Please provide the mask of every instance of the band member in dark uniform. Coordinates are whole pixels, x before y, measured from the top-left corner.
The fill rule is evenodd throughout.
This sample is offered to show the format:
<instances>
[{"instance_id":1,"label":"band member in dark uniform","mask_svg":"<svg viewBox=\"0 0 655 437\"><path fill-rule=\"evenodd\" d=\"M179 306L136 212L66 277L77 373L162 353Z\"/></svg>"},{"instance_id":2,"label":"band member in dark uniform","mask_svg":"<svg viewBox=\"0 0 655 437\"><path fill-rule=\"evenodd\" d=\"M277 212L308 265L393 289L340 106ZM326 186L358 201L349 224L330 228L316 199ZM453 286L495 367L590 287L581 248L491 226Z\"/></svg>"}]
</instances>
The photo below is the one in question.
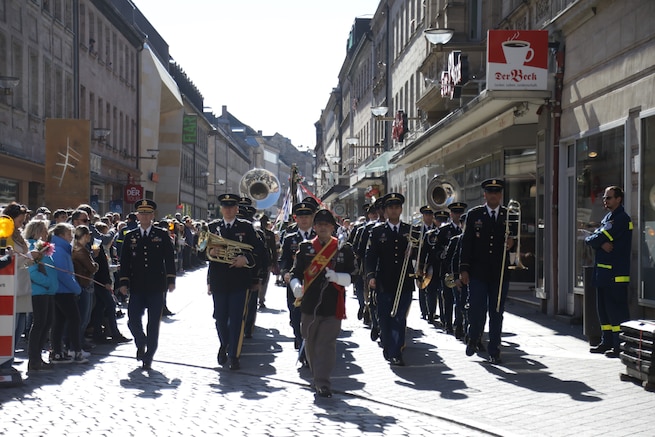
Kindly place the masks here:
<instances>
[{"instance_id":1,"label":"band member in dark uniform","mask_svg":"<svg viewBox=\"0 0 655 437\"><path fill-rule=\"evenodd\" d=\"M222 262L210 260L208 272L208 292L213 296L214 310L213 314L220 343L217 359L220 366L229 363L230 370L236 370L240 368L239 354L239 346L242 339L242 326L245 308L247 292L251 284L255 260L252 251L244 249L232 259ZM218 196L223 218L213 221L209 225L209 232L222 236L226 240L250 245L253 249L258 246L259 241L252 224L245 220L237 218L239 196L232 194L223 194ZM207 247L208 255L215 257L219 251L213 247Z\"/></svg>"},{"instance_id":2,"label":"band member in dark uniform","mask_svg":"<svg viewBox=\"0 0 655 437\"><path fill-rule=\"evenodd\" d=\"M450 267L446 265L445 257L446 255L446 249L452 237L462 233L459 222L459 218L466 208L468 204L461 202L452 202L448 207L450 220L441 226L437 235L437 244L442 247L438 281L441 289L439 305L441 310L440 316L440 320L447 334L453 334L453 316L454 296L451 288L447 287L444 283L443 279L446 272Z\"/></svg>"},{"instance_id":3,"label":"band member in dark uniform","mask_svg":"<svg viewBox=\"0 0 655 437\"><path fill-rule=\"evenodd\" d=\"M460 212L453 215L452 213L453 220L456 216L460 227L458 232L454 232L454 236L451 237L445 250L442 266L442 272L444 276L444 290L451 290L452 292L454 307L454 317L453 328L456 339L462 339L464 336L465 319L464 306L466 302L467 290L462 287L461 281L459 281L459 258L460 242L466 214ZM450 276L452 283L456 284L451 289L448 285L448 281L445 280L446 275ZM466 204L459 202L462 206L462 211L466 208Z\"/></svg>"},{"instance_id":4,"label":"band member in dark uniform","mask_svg":"<svg viewBox=\"0 0 655 437\"><path fill-rule=\"evenodd\" d=\"M148 198L135 203L139 227L129 232L125 236L120 258L119 291L125 296L130 289L130 296L128 306L128 326L134 338L137 349L136 359L142 361L142 368L149 371L158 345L160 323L165 302L165 293L174 291L176 274L174 247L167 231L153 226L156 203ZM148 320L145 334L142 325L142 318L146 309L148 310Z\"/></svg>"},{"instance_id":5,"label":"band member in dark uniform","mask_svg":"<svg viewBox=\"0 0 655 437\"><path fill-rule=\"evenodd\" d=\"M380 334L384 357L393 365L403 366L402 350L405 344L406 318L411 302L414 288L411 255L412 250L410 241L411 225L400 221L404 199L404 195L397 193L389 193L382 198L387 221L373 227L370 234L369 246L366 252L366 272L369 288L375 291L377 299L377 311L380 329ZM397 293L400 293L397 308L393 308ZM402 269L406 262L405 274L401 277Z\"/></svg>"},{"instance_id":6,"label":"band member in dark uniform","mask_svg":"<svg viewBox=\"0 0 655 437\"><path fill-rule=\"evenodd\" d=\"M367 216L369 220L358 232L353 249L356 255L362 264L361 270L363 275L366 276L365 258L367 249L370 239L370 232L374 226L380 223L384 223L384 207L383 198L379 197L369 208ZM366 303L366 307L363 318L365 323L369 320L371 328L370 337L372 341L378 341L380 329L377 314L377 301L373 295L374 291L369 288L368 280L365 277L364 284L364 298Z\"/></svg>"},{"instance_id":7,"label":"band member in dark uniform","mask_svg":"<svg viewBox=\"0 0 655 437\"><path fill-rule=\"evenodd\" d=\"M252 338L256 319L259 292L265 277L269 272L269 258L266 249L266 244L264 232L260 229L255 229L259 242L253 249L255 264L251 285L248 291L245 320L244 333L244 338ZM238 218L248 221L252 225L256 211L255 207L245 204L244 199L251 200L242 197L239 206Z\"/></svg>"},{"instance_id":8,"label":"band member in dark uniform","mask_svg":"<svg viewBox=\"0 0 655 437\"><path fill-rule=\"evenodd\" d=\"M331 236L337 224L332 214L323 208L314 215L314 226L317 236L311 240L301 241L291 273L290 286L296 299L300 300L301 318L301 329L305 344L306 356L313 375L313 385L318 395L324 397L332 397L330 378L336 359L336 341L341 329L341 321L346 318L345 303L345 287L351 283L351 274L354 270L354 256L349 242L340 246L337 238Z\"/></svg>"},{"instance_id":9,"label":"band member in dark uniform","mask_svg":"<svg viewBox=\"0 0 655 437\"><path fill-rule=\"evenodd\" d=\"M291 278L290 271L293 266L296 253L301 242L309 239L313 239L316 235L312 226L313 220L313 216L316 210L314 203L310 202L300 202L293 206L293 213L297 224L297 228L295 232L287 234L283 242L280 259L280 269L287 287L287 302L290 315L290 321L294 335L294 346L296 350L300 349L302 342L302 336L300 328L301 312L299 307L294 306L295 298L291 289L288 285Z\"/></svg>"},{"instance_id":10,"label":"band member in dark uniform","mask_svg":"<svg viewBox=\"0 0 655 437\"><path fill-rule=\"evenodd\" d=\"M503 252L513 247L515 241L511 238L505 238L507 209L501 204L504 182L498 179L488 179L481 183L484 194L485 204L472 208L467 215L465 229L462 236L460 258L460 279L463 285L468 285L469 293L469 322L466 355L471 357L476 351L485 327L487 312L489 313L489 362L493 364L501 362L500 353L500 346L504 306L508 290L509 278L507 271L509 264L509 255L503 256ZM496 310L502 269L504 270L500 304L500 311ZM501 264L505 257L505 265Z\"/></svg>"},{"instance_id":11,"label":"band member in dark uniform","mask_svg":"<svg viewBox=\"0 0 655 437\"><path fill-rule=\"evenodd\" d=\"M427 256L427 246L424 247L425 243L425 237L428 231L434 229L434 212L429 205L424 205L419 210L421 214L421 222L414 226L412 231L415 238L423 241L418 256L417 269L419 273L419 282L425 277L424 264L425 259L424 256ZM421 289L420 282L418 288L418 297L421 314L421 318L429 320L427 304L427 287Z\"/></svg>"},{"instance_id":12,"label":"band member in dark uniform","mask_svg":"<svg viewBox=\"0 0 655 437\"><path fill-rule=\"evenodd\" d=\"M448 212L440 210L434 213L435 223L435 227L424 236L425 240L421 252L428 252L424 258L420 253L421 259L425 259L425 269L432 269L432 279L426 288L426 298L427 318L428 322L445 328L443 321L436 321L443 313L442 291L443 285L441 279L441 267L442 257L447 241L439 237L440 229L446 225L449 217ZM437 314L437 304L440 309L440 314Z\"/></svg>"},{"instance_id":13,"label":"band member in dark uniform","mask_svg":"<svg viewBox=\"0 0 655 437\"><path fill-rule=\"evenodd\" d=\"M362 263L360 259L356 257L356 272L352 275L353 287L355 295L358 299L359 307L357 315L358 320L363 320L366 309L366 304L364 296L364 282L362 274ZM358 233L363 226L365 226L366 222L362 222L354 225L351 230L347 242L353 246ZM363 204L362 209L367 216L368 212L369 204ZM364 323L366 324L370 324L370 318Z\"/></svg>"}]
</instances>

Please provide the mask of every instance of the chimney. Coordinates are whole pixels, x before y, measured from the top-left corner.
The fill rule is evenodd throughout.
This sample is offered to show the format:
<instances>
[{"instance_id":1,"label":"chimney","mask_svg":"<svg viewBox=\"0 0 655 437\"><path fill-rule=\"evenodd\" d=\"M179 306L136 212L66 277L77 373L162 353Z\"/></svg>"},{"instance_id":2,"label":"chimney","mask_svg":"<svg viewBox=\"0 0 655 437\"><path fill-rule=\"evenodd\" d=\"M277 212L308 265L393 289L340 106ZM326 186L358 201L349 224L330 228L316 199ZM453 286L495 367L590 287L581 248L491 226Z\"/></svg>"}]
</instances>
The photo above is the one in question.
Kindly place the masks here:
<instances>
[{"instance_id":1,"label":"chimney","mask_svg":"<svg viewBox=\"0 0 655 437\"><path fill-rule=\"evenodd\" d=\"M227 106L226 105L222 105L222 116L227 116L228 112L227 110Z\"/></svg>"}]
</instances>

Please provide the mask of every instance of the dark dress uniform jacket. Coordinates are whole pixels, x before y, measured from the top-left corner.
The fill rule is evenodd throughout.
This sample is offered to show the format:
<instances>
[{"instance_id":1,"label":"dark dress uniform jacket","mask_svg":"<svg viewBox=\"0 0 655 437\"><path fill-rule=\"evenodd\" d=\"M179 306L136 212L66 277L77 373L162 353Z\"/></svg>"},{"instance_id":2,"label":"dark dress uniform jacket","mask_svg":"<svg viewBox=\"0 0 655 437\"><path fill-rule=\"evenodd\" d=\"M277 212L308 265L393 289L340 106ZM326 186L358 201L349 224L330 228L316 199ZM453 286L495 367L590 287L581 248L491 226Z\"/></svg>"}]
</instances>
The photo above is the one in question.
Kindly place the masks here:
<instances>
[{"instance_id":1,"label":"dark dress uniform jacket","mask_svg":"<svg viewBox=\"0 0 655 437\"><path fill-rule=\"evenodd\" d=\"M460 258L460 273L466 271L470 277L487 282L500 280L501 266L505 244L505 222L507 215L507 208L500 206L497 218L494 222L489 214L485 205L480 205L470 210L467 215L465 231L462 236ZM506 269L509 264L509 256L506 256ZM509 278L505 274L505 279Z\"/></svg>"},{"instance_id":2,"label":"dark dress uniform jacket","mask_svg":"<svg viewBox=\"0 0 655 437\"><path fill-rule=\"evenodd\" d=\"M325 284L325 269L314 279L309 288L305 290L301 305L301 312L308 314L314 314L315 309L318 316L332 316L336 315L338 291L332 282ZM297 278L304 282L304 273L311 263L317 253L314 249L311 241L307 240L300 243L299 247L291 273L292 278ZM354 255L350 244L346 243L336 253L327 266L336 272L352 274L355 268L354 261ZM325 290L321 289L326 285Z\"/></svg>"},{"instance_id":3,"label":"dark dress uniform jacket","mask_svg":"<svg viewBox=\"0 0 655 437\"><path fill-rule=\"evenodd\" d=\"M255 261L255 257L252 251L242 253L248 260L248 266L241 268L230 268L230 264L217 262L210 262L208 270L208 281L212 292L227 292L235 290L245 290L250 286L252 279L256 273ZM263 244L258 237L252 224L248 221L242 219L236 218L230 229L226 229L225 223L223 219L216 220L208 224L209 232L220 235L225 239L231 240L251 245L254 251L263 248Z\"/></svg>"},{"instance_id":4,"label":"dark dress uniform jacket","mask_svg":"<svg viewBox=\"0 0 655 437\"><path fill-rule=\"evenodd\" d=\"M371 229L368 248L366 252L365 262L366 268L366 280L376 278L377 292L385 292L396 293L408 243L408 235L411 231L411 225L401 222L397 236L393 233L391 227L386 222L378 224ZM413 265L409 261L403 285L403 292L414 291L414 282L409 276L414 273Z\"/></svg>"},{"instance_id":5,"label":"dark dress uniform jacket","mask_svg":"<svg viewBox=\"0 0 655 437\"><path fill-rule=\"evenodd\" d=\"M142 231L140 227L128 232L125 236L121 253L119 282L121 286L128 286L131 293L152 292L165 292L170 284L175 284L176 274L174 247L168 232L152 225L146 238L142 236Z\"/></svg>"}]
</instances>

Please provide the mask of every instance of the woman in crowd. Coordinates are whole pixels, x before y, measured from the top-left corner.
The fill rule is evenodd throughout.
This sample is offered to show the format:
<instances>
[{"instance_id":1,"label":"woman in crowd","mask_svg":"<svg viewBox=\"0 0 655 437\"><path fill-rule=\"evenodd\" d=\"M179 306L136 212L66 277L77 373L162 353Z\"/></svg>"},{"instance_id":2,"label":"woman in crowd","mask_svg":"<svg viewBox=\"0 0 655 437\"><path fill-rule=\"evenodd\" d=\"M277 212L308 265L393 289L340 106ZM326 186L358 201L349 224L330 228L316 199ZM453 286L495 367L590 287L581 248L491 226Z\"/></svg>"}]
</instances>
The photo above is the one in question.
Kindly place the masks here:
<instances>
[{"instance_id":1,"label":"woman in crowd","mask_svg":"<svg viewBox=\"0 0 655 437\"><path fill-rule=\"evenodd\" d=\"M55 310L51 341L52 347L51 363L57 364L74 362L79 363L85 363L89 361L82 354L79 329L80 325L80 316L77 301L82 290L75 278L72 256L73 226L67 223L58 223L51 231L51 241L55 247L55 251L53 255L54 264L57 269L58 280L59 284L55 298ZM64 353L62 341L64 326L67 321L71 349L74 353L73 359Z\"/></svg>"},{"instance_id":2,"label":"woman in crowd","mask_svg":"<svg viewBox=\"0 0 655 437\"><path fill-rule=\"evenodd\" d=\"M84 345L84 334L89 323L91 314L95 287L94 286L93 278L98 269L98 264L94 261L94 257L98 255L100 251L99 243L92 246L93 256L89 250L88 247L92 240L92 235L88 226L80 225L75 228L75 240L72 252L72 257L76 279L82 288L78 304L80 316L79 334L80 340L80 344Z\"/></svg>"},{"instance_id":3,"label":"woman in crowd","mask_svg":"<svg viewBox=\"0 0 655 437\"><path fill-rule=\"evenodd\" d=\"M31 220L25 227L23 236L28 243L30 252L34 263L28 267L31 283L32 296L33 320L29 336L28 353L29 358L28 365L28 372L46 371L50 369L52 365L43 361L41 353L44 345L46 343L51 326L54 312L54 297L59 285L57 272L54 268L54 261L52 257L52 245L47 243L49 220Z\"/></svg>"}]
</instances>

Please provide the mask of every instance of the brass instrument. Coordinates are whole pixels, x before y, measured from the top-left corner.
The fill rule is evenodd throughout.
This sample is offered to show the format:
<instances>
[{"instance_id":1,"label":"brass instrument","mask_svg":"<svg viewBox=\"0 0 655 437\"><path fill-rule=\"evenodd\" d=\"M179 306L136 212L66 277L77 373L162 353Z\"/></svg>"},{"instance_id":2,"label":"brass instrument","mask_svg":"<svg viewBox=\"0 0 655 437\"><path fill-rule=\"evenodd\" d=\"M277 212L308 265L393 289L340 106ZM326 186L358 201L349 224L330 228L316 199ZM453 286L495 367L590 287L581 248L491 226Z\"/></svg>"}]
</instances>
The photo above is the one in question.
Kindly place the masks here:
<instances>
[{"instance_id":1,"label":"brass instrument","mask_svg":"<svg viewBox=\"0 0 655 437\"><path fill-rule=\"evenodd\" d=\"M395 317L397 313L400 299L401 296L409 262L411 258L412 250L417 240L411 236L411 229L407 236L407 240L408 242L403 263L400 274L398 285L394 299L391 313L391 317Z\"/></svg>"},{"instance_id":2,"label":"brass instrument","mask_svg":"<svg viewBox=\"0 0 655 437\"><path fill-rule=\"evenodd\" d=\"M251 198L254 202L254 206L258 209L265 209L274 205L277 201L280 195L280 184L276 176L268 170L259 168L255 168L245 173L240 181L239 190L241 195Z\"/></svg>"},{"instance_id":3,"label":"brass instrument","mask_svg":"<svg viewBox=\"0 0 655 437\"><path fill-rule=\"evenodd\" d=\"M203 229L199 235L197 247L202 251L206 251L206 257L211 261L228 264L231 264L237 256L242 255L253 250L253 246L248 244L224 238L220 235L215 234ZM254 266L246 266L251 269Z\"/></svg>"},{"instance_id":4,"label":"brass instrument","mask_svg":"<svg viewBox=\"0 0 655 437\"><path fill-rule=\"evenodd\" d=\"M516 239L516 252L510 252L510 264L509 269L519 269L524 270L528 268L522 263L520 254L521 226L521 206L519 202L514 200L509 200L507 207L507 216L506 221L509 222L509 228L510 236Z\"/></svg>"},{"instance_id":5,"label":"brass instrument","mask_svg":"<svg viewBox=\"0 0 655 437\"><path fill-rule=\"evenodd\" d=\"M427 203L435 211L443 209L456 200L460 191L457 182L444 175L437 175L432 178L427 187Z\"/></svg>"},{"instance_id":6,"label":"brass instrument","mask_svg":"<svg viewBox=\"0 0 655 437\"><path fill-rule=\"evenodd\" d=\"M455 278L454 277L454 273L450 272L452 273L446 273L444 276L444 285L449 288L455 288L456 286Z\"/></svg>"},{"instance_id":7,"label":"brass instrument","mask_svg":"<svg viewBox=\"0 0 655 437\"><path fill-rule=\"evenodd\" d=\"M510 237L517 239L517 247L516 256L519 260L517 264L508 268L513 269L519 268L526 269L526 268L520 261L520 229L521 225L520 220L521 215L519 202L514 200L509 200L507 207L507 215L505 219L505 232L504 247L501 267L501 271L497 302L496 311L500 312L501 301L507 251L507 244ZM511 230L509 226L513 225ZM516 225L516 230L513 229ZM514 231L513 235L510 234Z\"/></svg>"}]
</instances>

